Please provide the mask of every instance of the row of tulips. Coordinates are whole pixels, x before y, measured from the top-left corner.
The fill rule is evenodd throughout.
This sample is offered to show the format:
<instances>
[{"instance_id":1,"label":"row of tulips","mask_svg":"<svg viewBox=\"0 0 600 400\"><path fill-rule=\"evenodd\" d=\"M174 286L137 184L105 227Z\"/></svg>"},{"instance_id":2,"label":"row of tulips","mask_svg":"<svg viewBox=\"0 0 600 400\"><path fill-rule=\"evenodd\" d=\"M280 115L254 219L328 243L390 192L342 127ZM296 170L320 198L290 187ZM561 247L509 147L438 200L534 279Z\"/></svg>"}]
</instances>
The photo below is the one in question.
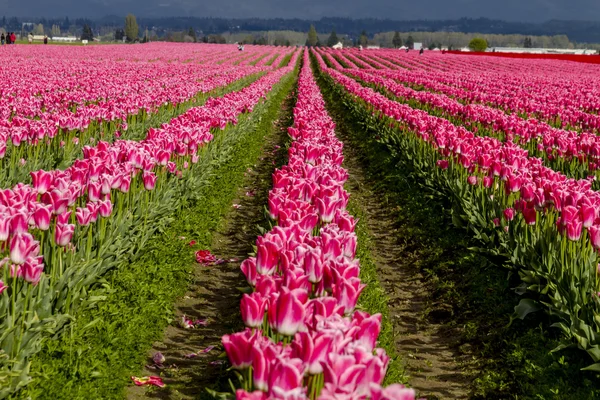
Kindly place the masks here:
<instances>
[{"instance_id":1,"label":"row of tulips","mask_svg":"<svg viewBox=\"0 0 600 400\"><path fill-rule=\"evenodd\" d=\"M379 141L389 147L392 154L406 157L426 188L455 200L454 221L468 226L489 251L507 256L524 281L520 292L528 291L544 296L543 305L560 318L559 327L597 362L591 368L600 369L600 280L598 266L598 251L600 247L600 193L592 190L590 180L576 181L543 166L540 159L528 157L527 152L510 142L503 143L493 138L476 136L462 127L457 127L444 119L393 101L337 71L328 68L316 54L318 63L353 112L377 133ZM526 299L518 310L523 313L534 310L533 300Z\"/></svg>"},{"instance_id":2,"label":"row of tulips","mask_svg":"<svg viewBox=\"0 0 600 400\"><path fill-rule=\"evenodd\" d=\"M96 100L88 101L79 88L73 91L68 83L64 93L69 94L67 103L71 108L64 106L58 111L40 109L39 93L54 92L52 81L43 92L39 83L21 89L19 108L8 107L18 109L30 98L30 108L38 109L36 115L14 115L0 122L0 165L2 169L0 184L14 184L23 178L23 169L42 168L53 168L65 163L70 164L73 155L79 152L82 146L101 140L111 141L120 136L135 138L138 133L142 134L146 127L146 123L182 112L192 104L199 94L207 93L235 82L244 77L266 70L265 67L238 67L233 62L215 63L220 60L225 61L228 54L214 53L216 49L209 48L201 53L216 58L210 66L199 69L196 64L158 62L146 63L132 62L127 65L112 62L120 53L115 53L112 58L105 61L97 61L81 68L94 78L103 73L102 68L121 72L121 79L114 79L116 86L105 85L106 79L96 79L96 86L82 84L83 93L95 93L87 96ZM72 95L81 97L83 104L73 104ZM49 100L43 99L40 104L44 104ZM148 73L148 64L153 67Z\"/></svg>"},{"instance_id":3,"label":"row of tulips","mask_svg":"<svg viewBox=\"0 0 600 400\"><path fill-rule=\"evenodd\" d=\"M412 89L396 82L405 80L403 72L377 70L377 72L355 71L349 72L349 75L388 91L403 100L438 116L450 119L469 128L478 135L490 135L500 139L514 142L534 155L538 155L545 160L545 163L553 168L564 172L571 177L582 179L596 173L600 166L600 137L593 133L570 131L555 128L543 122L533 119L526 120L514 114L509 115L498 109L479 104L471 104L465 105L445 95Z\"/></svg>"},{"instance_id":4,"label":"row of tulips","mask_svg":"<svg viewBox=\"0 0 600 400\"><path fill-rule=\"evenodd\" d=\"M597 75L600 71L598 66L589 64L565 62L554 60L529 60L486 58L479 60L480 66L459 56L431 54L424 58L420 65L413 64L411 68L413 73L427 76L429 80L441 83L462 101L488 104L504 109L513 113L529 115L543 119L558 127L570 127L597 131L600 127L600 106ZM404 64L406 58L396 55L395 59Z\"/></svg>"},{"instance_id":5,"label":"row of tulips","mask_svg":"<svg viewBox=\"0 0 600 400\"><path fill-rule=\"evenodd\" d=\"M107 270L127 264L128 258L135 257L153 233L168 221L168 216L194 194L206 178L203 169L211 165L212 157L206 144L213 141L215 133L237 123L239 114L250 112L294 66L271 72L239 92L230 93L221 98L211 98L201 107L193 108L160 128L149 130L146 139L139 142L120 140L111 145L101 141L96 147L84 147L84 157L65 170L32 172L33 185L18 184L13 189L0 191L0 236L2 262L0 288L0 355L0 399L28 383L28 358L39 350L44 334L59 334L75 308L102 300L88 297L87 292ZM222 148L226 137L220 133L212 148Z\"/></svg>"},{"instance_id":6,"label":"row of tulips","mask_svg":"<svg viewBox=\"0 0 600 400\"><path fill-rule=\"evenodd\" d=\"M341 165L343 161L342 144L335 138L335 125L326 112L324 102L311 72L308 51L304 52L304 64L299 77L297 102L294 112L294 126L288 130L293 142L289 151L289 163L273 174L274 187L269 194L269 214L276 224L271 231L258 238L256 256L243 261L241 268L253 290L251 294L245 294L241 302L242 317L247 328L242 332L223 336L222 341L233 368L238 370L242 388L236 391L237 399L414 399L414 391L398 385L381 388L389 360L384 351L375 347L381 324L381 316L355 310L358 298L363 288L359 276L359 262L355 257L356 244L355 222L345 209L349 196L342 187L349 174Z\"/></svg>"}]
</instances>

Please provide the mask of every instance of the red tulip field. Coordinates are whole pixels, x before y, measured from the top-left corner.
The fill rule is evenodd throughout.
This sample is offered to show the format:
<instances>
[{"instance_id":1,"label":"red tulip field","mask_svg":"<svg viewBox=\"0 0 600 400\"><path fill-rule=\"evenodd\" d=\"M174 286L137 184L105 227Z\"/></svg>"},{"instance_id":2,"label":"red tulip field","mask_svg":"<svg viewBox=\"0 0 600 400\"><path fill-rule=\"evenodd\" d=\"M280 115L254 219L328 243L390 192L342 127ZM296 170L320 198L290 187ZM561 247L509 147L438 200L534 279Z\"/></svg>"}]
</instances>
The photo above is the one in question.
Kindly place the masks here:
<instances>
[{"instance_id":1,"label":"red tulip field","mask_svg":"<svg viewBox=\"0 0 600 400\"><path fill-rule=\"evenodd\" d=\"M527 59L404 51L282 47L152 43L139 45L71 46L9 46L0 53L3 64L20 66L0 81L0 341L0 399L145 399L387 399L391 400L481 398L550 399L600 399L600 137L600 65L555 59Z\"/></svg>"}]
</instances>

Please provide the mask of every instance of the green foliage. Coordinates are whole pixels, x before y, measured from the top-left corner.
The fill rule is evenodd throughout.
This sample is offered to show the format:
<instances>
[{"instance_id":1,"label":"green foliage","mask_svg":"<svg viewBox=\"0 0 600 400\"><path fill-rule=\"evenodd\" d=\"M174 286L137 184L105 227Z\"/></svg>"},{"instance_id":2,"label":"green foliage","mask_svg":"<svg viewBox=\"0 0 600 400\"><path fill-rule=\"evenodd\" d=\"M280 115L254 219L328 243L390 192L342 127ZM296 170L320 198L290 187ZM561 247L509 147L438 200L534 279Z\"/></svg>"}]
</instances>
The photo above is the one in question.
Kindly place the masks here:
<instances>
[{"instance_id":1,"label":"green foliage","mask_svg":"<svg viewBox=\"0 0 600 400\"><path fill-rule=\"evenodd\" d=\"M402 40L398 31L395 31L392 41L393 45L394 48L398 48L402 47Z\"/></svg>"},{"instance_id":2,"label":"green foliage","mask_svg":"<svg viewBox=\"0 0 600 400\"><path fill-rule=\"evenodd\" d=\"M334 29L332 31L327 41L327 46L330 47L334 46L335 45L339 42L339 40Z\"/></svg>"},{"instance_id":3,"label":"green foliage","mask_svg":"<svg viewBox=\"0 0 600 400\"><path fill-rule=\"evenodd\" d=\"M365 30L363 30L360 35L359 40L359 44L363 46L364 47L366 47L368 43L368 36Z\"/></svg>"},{"instance_id":4,"label":"green foliage","mask_svg":"<svg viewBox=\"0 0 600 400\"><path fill-rule=\"evenodd\" d=\"M475 37L477 38L474 38L470 41L468 46L472 51L483 52L487 49L488 45L487 41L484 39L479 37Z\"/></svg>"},{"instance_id":5,"label":"green foliage","mask_svg":"<svg viewBox=\"0 0 600 400\"><path fill-rule=\"evenodd\" d=\"M195 31L191 26L188 31L188 36L192 37L194 42L197 42L197 36Z\"/></svg>"},{"instance_id":6,"label":"green foliage","mask_svg":"<svg viewBox=\"0 0 600 400\"><path fill-rule=\"evenodd\" d=\"M125 27L124 31L128 42L132 42L137 40L139 36L139 29L136 18L133 14L128 14L125 19Z\"/></svg>"},{"instance_id":7,"label":"green foliage","mask_svg":"<svg viewBox=\"0 0 600 400\"><path fill-rule=\"evenodd\" d=\"M88 24L85 24L83 27L81 38L81 40L87 40L91 42L94 38L94 36L93 32L91 28Z\"/></svg>"},{"instance_id":8,"label":"green foliage","mask_svg":"<svg viewBox=\"0 0 600 400\"><path fill-rule=\"evenodd\" d=\"M409 35L405 43L405 46L410 49L413 49L414 47L414 39L412 35Z\"/></svg>"},{"instance_id":9,"label":"green foliage","mask_svg":"<svg viewBox=\"0 0 600 400\"><path fill-rule=\"evenodd\" d=\"M526 48L532 48L533 46L532 39L530 37L526 37L524 40L523 47Z\"/></svg>"},{"instance_id":10,"label":"green foliage","mask_svg":"<svg viewBox=\"0 0 600 400\"><path fill-rule=\"evenodd\" d=\"M315 27L311 24L308 34L306 45L309 47L313 47L317 46L319 41L317 33Z\"/></svg>"}]
</instances>

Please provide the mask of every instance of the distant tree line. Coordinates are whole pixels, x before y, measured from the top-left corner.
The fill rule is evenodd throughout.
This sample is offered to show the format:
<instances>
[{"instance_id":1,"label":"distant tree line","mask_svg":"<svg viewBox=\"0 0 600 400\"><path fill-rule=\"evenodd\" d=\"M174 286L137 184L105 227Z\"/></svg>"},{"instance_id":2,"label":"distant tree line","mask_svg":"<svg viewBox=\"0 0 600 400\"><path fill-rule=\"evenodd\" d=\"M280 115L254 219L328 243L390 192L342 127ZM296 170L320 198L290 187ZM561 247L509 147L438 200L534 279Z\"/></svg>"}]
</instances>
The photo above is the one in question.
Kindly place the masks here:
<instances>
[{"instance_id":1,"label":"distant tree line","mask_svg":"<svg viewBox=\"0 0 600 400\"><path fill-rule=\"evenodd\" d=\"M39 33L40 29L47 35L70 35L81 36L86 25L96 37L111 40L118 40L124 37L131 41L141 40L212 41L219 42L224 34L256 35L251 41L285 44L289 37L265 38L262 32L278 32L285 31L308 32L312 26L316 32L324 32L316 35L321 45L329 44L328 35L332 41L336 38L344 44L375 44L385 47L399 47L406 44L408 35L426 45L466 46L474 36L485 38L491 46L511 45L541 47L565 47L570 45L584 47L581 43L600 43L600 22L572 22L555 20L537 24L491 20L486 18L430 21L400 21L371 19L325 18L315 21L296 19L264 19L258 18L236 19L183 17L137 18L138 35L128 36L121 16L110 16L96 19L82 18L20 18L3 16L0 22L0 27L7 31L21 32L22 22L33 22L32 29ZM191 35L190 26L196 35ZM337 33L332 37L331 32Z\"/></svg>"}]
</instances>

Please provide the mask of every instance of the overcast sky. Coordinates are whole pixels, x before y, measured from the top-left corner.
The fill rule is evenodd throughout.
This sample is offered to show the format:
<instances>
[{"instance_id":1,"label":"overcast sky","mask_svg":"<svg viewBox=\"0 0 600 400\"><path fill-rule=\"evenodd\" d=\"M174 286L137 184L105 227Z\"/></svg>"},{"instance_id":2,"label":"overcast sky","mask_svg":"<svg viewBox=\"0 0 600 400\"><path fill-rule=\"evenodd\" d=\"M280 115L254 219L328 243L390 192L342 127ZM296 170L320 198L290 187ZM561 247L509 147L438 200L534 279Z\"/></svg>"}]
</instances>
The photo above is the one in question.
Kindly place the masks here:
<instances>
[{"instance_id":1,"label":"overcast sky","mask_svg":"<svg viewBox=\"0 0 600 400\"><path fill-rule=\"evenodd\" d=\"M288 1L268 0L30 0L26 1L0 0L0 6L4 15L56 17L67 15L71 17L79 16L98 17L111 14L120 15L130 12L140 16L204 16L241 18L246 17L272 17L316 19L335 16L356 18L371 17L397 20L416 19L454 19L462 17L485 17L515 21L533 21L538 22L550 19L570 19L594 21L600 21L600 0L418 0L414 1L400 0L303 0Z\"/></svg>"}]
</instances>

